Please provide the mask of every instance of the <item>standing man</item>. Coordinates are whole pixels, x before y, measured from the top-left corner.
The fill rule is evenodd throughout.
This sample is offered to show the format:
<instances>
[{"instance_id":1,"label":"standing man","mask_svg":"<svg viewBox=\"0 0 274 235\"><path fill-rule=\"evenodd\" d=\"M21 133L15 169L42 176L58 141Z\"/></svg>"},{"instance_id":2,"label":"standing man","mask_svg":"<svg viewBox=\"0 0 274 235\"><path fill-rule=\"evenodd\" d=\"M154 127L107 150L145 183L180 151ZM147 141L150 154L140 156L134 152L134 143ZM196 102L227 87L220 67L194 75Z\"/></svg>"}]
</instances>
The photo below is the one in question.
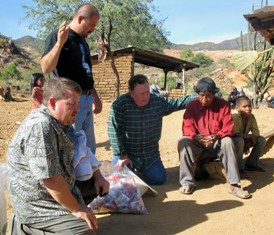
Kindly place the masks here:
<instances>
[{"instance_id":1,"label":"standing man","mask_svg":"<svg viewBox=\"0 0 274 235\"><path fill-rule=\"evenodd\" d=\"M163 117L168 115L175 111L181 110L185 108L187 103L192 99L192 96L187 96L177 99L168 99L161 96L160 94L150 93L150 87L146 76L142 75L133 75L128 82L128 86L129 92L119 97L111 106L110 115L108 122L108 133L114 156L112 162L121 166L129 165L131 169L135 169L143 175L144 179L148 184L157 185L163 184L166 180L166 171L160 158L159 141L161 137L162 123Z\"/></svg>"},{"instance_id":2,"label":"standing man","mask_svg":"<svg viewBox=\"0 0 274 235\"><path fill-rule=\"evenodd\" d=\"M197 84L194 88L195 92L198 94L198 98L192 101L187 105L183 120L183 136L178 143L178 149L180 161L180 181L181 187L179 191L184 194L191 194L195 188L194 171L195 164L204 152L208 152L219 157L221 160L225 169L230 186L229 189L229 193L244 199L250 197L250 194L239 186L240 180L239 172L237 164L236 153L235 147L231 138L233 131L233 122L230 107L227 101L214 96L219 90L216 86L215 82L210 78L205 77L199 80Z\"/></svg>"},{"instance_id":3,"label":"standing man","mask_svg":"<svg viewBox=\"0 0 274 235\"><path fill-rule=\"evenodd\" d=\"M67 26L65 23L61 24L58 30L54 30L47 38L46 40L44 53L40 62L43 73L47 74L53 71L56 77L66 77L78 83L82 89L79 106L80 111L77 115L74 126L76 131L84 130L87 138L87 145L93 153L95 153L96 147L93 118L93 112L96 114L101 112L102 108L102 103L94 87L94 82L92 74L92 67L91 63L90 50L85 38L96 29L95 28L99 21L100 17L99 13L96 7L88 3L82 5L77 9L72 21ZM92 106L93 102L95 106L94 111Z\"/></svg>"},{"instance_id":4,"label":"standing man","mask_svg":"<svg viewBox=\"0 0 274 235\"><path fill-rule=\"evenodd\" d=\"M7 162L9 167L8 180L8 187L9 193L16 218L18 234L42 234L46 235L55 234L88 235L95 234L95 229L99 228L96 218L91 209L85 206L99 194L103 195L107 193L109 189L109 184L102 175L99 169L94 171L89 181L80 182L76 182L75 171L71 162L75 153L75 143L74 139L75 131L71 124L74 123L76 115L79 110L78 106L81 89L79 85L70 79L60 78L52 78L47 83L44 92L44 105L32 111L21 124L11 141L7 153Z\"/></svg>"}]
</instances>

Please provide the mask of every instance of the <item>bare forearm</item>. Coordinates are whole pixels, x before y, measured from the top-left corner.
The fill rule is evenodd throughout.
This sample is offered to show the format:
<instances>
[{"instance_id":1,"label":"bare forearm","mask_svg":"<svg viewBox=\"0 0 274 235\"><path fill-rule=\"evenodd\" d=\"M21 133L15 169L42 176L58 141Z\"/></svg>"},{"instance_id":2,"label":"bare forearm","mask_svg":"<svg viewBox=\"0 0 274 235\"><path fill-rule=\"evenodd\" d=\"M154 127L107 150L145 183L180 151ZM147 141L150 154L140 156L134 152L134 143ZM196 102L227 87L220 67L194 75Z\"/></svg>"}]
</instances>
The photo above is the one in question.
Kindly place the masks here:
<instances>
[{"instance_id":1,"label":"bare forearm","mask_svg":"<svg viewBox=\"0 0 274 235\"><path fill-rule=\"evenodd\" d=\"M92 93L93 100L94 99L99 99L98 93L97 92L95 88L93 88Z\"/></svg>"},{"instance_id":2,"label":"bare forearm","mask_svg":"<svg viewBox=\"0 0 274 235\"><path fill-rule=\"evenodd\" d=\"M103 176L100 170L99 169L97 170L94 172L93 171L93 176L95 180L103 178Z\"/></svg>"},{"instance_id":3,"label":"bare forearm","mask_svg":"<svg viewBox=\"0 0 274 235\"><path fill-rule=\"evenodd\" d=\"M67 183L63 177L61 176L57 176L52 178L44 179L43 181L48 191L55 200L63 206L63 207L72 212L78 212L81 206L75 198L71 192Z\"/></svg>"},{"instance_id":4,"label":"bare forearm","mask_svg":"<svg viewBox=\"0 0 274 235\"><path fill-rule=\"evenodd\" d=\"M57 42L54 46L51 51L46 54L46 55L41 58L40 63L42 70L43 73L47 74L51 72L56 68L59 58L62 49L62 45Z\"/></svg>"},{"instance_id":5,"label":"bare forearm","mask_svg":"<svg viewBox=\"0 0 274 235\"><path fill-rule=\"evenodd\" d=\"M95 189L97 194L106 195L109 191L109 183L103 176L100 170L99 169L97 170L93 173L93 177L95 182Z\"/></svg>"},{"instance_id":6,"label":"bare forearm","mask_svg":"<svg viewBox=\"0 0 274 235\"><path fill-rule=\"evenodd\" d=\"M93 109L94 114L97 114L101 112L102 110L102 103L99 97L95 88L94 88L92 92L92 94L93 102L95 106L94 111Z\"/></svg>"},{"instance_id":7,"label":"bare forearm","mask_svg":"<svg viewBox=\"0 0 274 235\"><path fill-rule=\"evenodd\" d=\"M53 47L40 61L40 63L43 73L49 73L53 71L56 68L59 58L62 48L66 41L67 41L70 28L70 26L68 25L66 25L66 21L64 21L59 27L58 31L57 40L56 44Z\"/></svg>"},{"instance_id":8,"label":"bare forearm","mask_svg":"<svg viewBox=\"0 0 274 235\"><path fill-rule=\"evenodd\" d=\"M238 137L242 137L244 139L249 139L252 137L248 134L240 133L235 133L234 136Z\"/></svg>"}]
</instances>

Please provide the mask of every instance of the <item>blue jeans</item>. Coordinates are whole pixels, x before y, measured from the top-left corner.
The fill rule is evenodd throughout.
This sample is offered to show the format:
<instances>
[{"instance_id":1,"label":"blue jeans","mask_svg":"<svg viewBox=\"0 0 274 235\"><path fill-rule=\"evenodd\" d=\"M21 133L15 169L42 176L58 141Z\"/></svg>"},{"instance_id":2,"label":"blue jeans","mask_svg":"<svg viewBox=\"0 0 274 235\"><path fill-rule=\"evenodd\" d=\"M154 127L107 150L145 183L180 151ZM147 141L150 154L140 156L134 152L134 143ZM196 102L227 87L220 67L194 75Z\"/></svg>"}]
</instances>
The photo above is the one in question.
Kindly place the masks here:
<instances>
[{"instance_id":1,"label":"blue jeans","mask_svg":"<svg viewBox=\"0 0 274 235\"><path fill-rule=\"evenodd\" d=\"M76 131L84 130L86 136L87 141L87 145L95 155L96 149L96 144L94 130L93 111L92 100L92 96L82 95L80 97L79 107L79 111L76 117L75 124L74 122L74 127Z\"/></svg>"},{"instance_id":2,"label":"blue jeans","mask_svg":"<svg viewBox=\"0 0 274 235\"><path fill-rule=\"evenodd\" d=\"M147 169L141 168L138 172L142 174L146 183L150 185L160 185L165 183L167 177L165 168L161 160L159 159L151 166ZM118 162L119 158L119 156L115 155L114 157L113 155L112 163L115 164ZM133 170L129 165L128 167L133 171Z\"/></svg>"}]
</instances>

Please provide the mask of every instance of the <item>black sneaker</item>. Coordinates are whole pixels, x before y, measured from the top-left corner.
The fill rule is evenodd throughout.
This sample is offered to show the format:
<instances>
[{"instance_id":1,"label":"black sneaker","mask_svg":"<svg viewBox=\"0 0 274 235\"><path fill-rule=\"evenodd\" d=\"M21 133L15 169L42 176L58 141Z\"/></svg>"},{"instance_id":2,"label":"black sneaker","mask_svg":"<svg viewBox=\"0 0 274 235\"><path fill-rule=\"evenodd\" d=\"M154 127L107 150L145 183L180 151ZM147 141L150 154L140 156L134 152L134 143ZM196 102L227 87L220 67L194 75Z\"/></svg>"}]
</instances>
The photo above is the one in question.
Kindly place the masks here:
<instances>
[{"instance_id":1,"label":"black sneaker","mask_svg":"<svg viewBox=\"0 0 274 235\"><path fill-rule=\"evenodd\" d=\"M246 170L249 171L254 171L265 172L265 170L259 165L254 166L246 164L245 167Z\"/></svg>"}]
</instances>

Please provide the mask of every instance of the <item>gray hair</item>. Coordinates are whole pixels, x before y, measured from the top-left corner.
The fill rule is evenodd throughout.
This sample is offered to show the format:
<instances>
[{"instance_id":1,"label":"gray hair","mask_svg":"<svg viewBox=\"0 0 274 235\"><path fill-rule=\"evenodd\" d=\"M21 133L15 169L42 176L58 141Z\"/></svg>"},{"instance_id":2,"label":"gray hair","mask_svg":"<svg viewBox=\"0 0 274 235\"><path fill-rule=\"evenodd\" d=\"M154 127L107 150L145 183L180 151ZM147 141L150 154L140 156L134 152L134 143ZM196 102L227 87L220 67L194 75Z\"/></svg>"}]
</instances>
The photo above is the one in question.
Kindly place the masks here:
<instances>
[{"instance_id":1,"label":"gray hair","mask_svg":"<svg viewBox=\"0 0 274 235\"><path fill-rule=\"evenodd\" d=\"M68 90L74 91L80 95L82 92L80 85L72 80L66 78L58 77L59 78L55 77L57 78L52 78L50 79L46 82L43 95L44 95L44 98L43 103L46 105L50 97L54 97L56 100L60 100L69 98L67 91Z\"/></svg>"}]
</instances>

